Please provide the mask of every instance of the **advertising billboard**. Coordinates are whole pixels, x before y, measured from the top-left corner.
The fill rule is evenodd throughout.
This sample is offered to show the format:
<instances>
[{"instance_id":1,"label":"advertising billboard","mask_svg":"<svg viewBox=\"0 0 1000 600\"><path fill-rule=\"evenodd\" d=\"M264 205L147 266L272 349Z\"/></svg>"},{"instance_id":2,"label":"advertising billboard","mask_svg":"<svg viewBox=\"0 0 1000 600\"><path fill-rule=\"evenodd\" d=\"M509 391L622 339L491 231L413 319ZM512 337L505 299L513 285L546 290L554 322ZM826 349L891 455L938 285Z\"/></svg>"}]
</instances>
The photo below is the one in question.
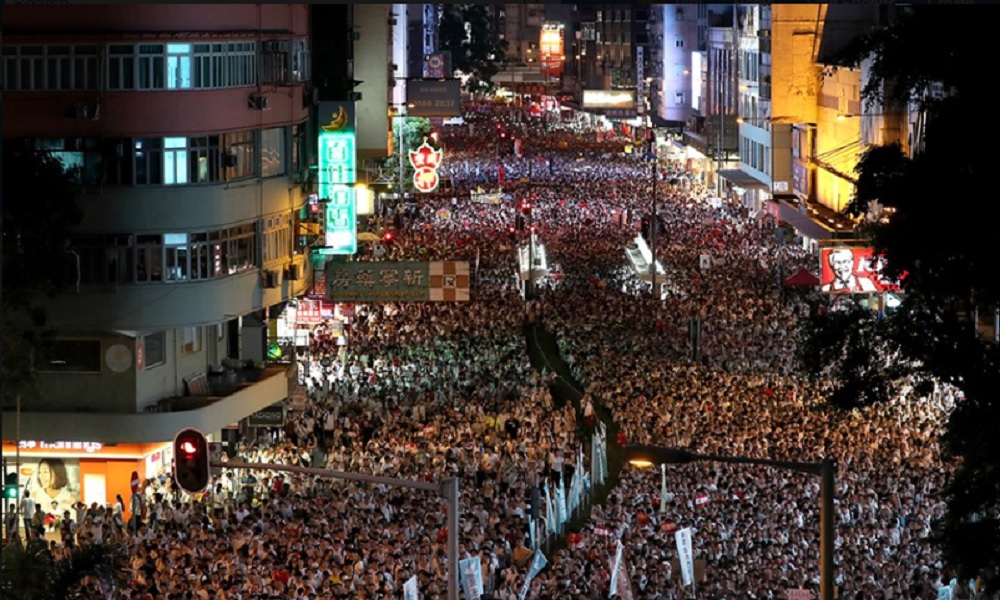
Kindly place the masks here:
<instances>
[{"instance_id":1,"label":"advertising billboard","mask_svg":"<svg viewBox=\"0 0 1000 600\"><path fill-rule=\"evenodd\" d=\"M36 504L36 510L41 510L47 521L50 517L62 517L65 511L70 511L71 518L75 518L74 506L80 499L80 468L78 459L57 457L49 457L21 459L18 481L22 497L27 497Z\"/></svg>"},{"instance_id":2,"label":"advertising billboard","mask_svg":"<svg viewBox=\"0 0 1000 600\"><path fill-rule=\"evenodd\" d=\"M448 80L428 79L426 80L409 80L406 87L407 91L408 116L431 117L450 117L461 116L462 112L461 106L460 85L459 80Z\"/></svg>"},{"instance_id":3,"label":"advertising billboard","mask_svg":"<svg viewBox=\"0 0 1000 600\"><path fill-rule=\"evenodd\" d=\"M436 261L432 262L404 262L328 263L326 269L327 299L336 302L396 302L419 301L468 301L470 284L469 265L468 261Z\"/></svg>"},{"instance_id":4,"label":"advertising billboard","mask_svg":"<svg viewBox=\"0 0 1000 600\"><path fill-rule=\"evenodd\" d=\"M540 71L543 76L550 77L559 77L562 73L565 59L564 50L564 25L556 22L545 22L540 32L539 44L540 62Z\"/></svg>"},{"instance_id":5,"label":"advertising billboard","mask_svg":"<svg viewBox=\"0 0 1000 600\"><path fill-rule=\"evenodd\" d=\"M889 291L899 291L900 284L884 277L884 260L875 254L873 248L843 247L827 247L820 250L820 278L822 291L836 294L847 293L863 293Z\"/></svg>"},{"instance_id":6,"label":"advertising billboard","mask_svg":"<svg viewBox=\"0 0 1000 600\"><path fill-rule=\"evenodd\" d=\"M588 109L634 109L636 106L635 90L583 90L583 108Z\"/></svg>"},{"instance_id":7,"label":"advertising billboard","mask_svg":"<svg viewBox=\"0 0 1000 600\"><path fill-rule=\"evenodd\" d=\"M451 63L451 54L449 50L435 53L425 56L424 77L434 79L449 78L452 76Z\"/></svg>"},{"instance_id":8,"label":"advertising billboard","mask_svg":"<svg viewBox=\"0 0 1000 600\"><path fill-rule=\"evenodd\" d=\"M319 108L318 163L318 195L320 200L326 204L325 215L325 235L324 248L319 249L320 254L334 254L349 255L357 252L356 225L356 211L354 189L357 178L355 115L353 102L321 102Z\"/></svg>"}]
</instances>

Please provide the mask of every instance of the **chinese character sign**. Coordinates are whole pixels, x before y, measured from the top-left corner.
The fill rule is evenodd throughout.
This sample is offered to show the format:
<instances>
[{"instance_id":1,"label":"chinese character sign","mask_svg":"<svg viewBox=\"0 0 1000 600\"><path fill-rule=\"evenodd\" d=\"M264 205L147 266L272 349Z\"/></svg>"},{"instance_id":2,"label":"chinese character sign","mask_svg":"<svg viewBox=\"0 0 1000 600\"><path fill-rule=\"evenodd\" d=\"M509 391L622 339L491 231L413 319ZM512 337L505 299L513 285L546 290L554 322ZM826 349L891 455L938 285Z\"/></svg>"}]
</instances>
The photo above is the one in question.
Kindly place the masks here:
<instances>
[{"instance_id":1,"label":"chinese character sign","mask_svg":"<svg viewBox=\"0 0 1000 600\"><path fill-rule=\"evenodd\" d=\"M443 159L443 151L434 149L425 141L420 147L409 153L409 160L415 171L413 177L413 184L415 189L423 193L428 193L433 191L438 187L440 179L437 171Z\"/></svg>"},{"instance_id":2,"label":"chinese character sign","mask_svg":"<svg viewBox=\"0 0 1000 600\"><path fill-rule=\"evenodd\" d=\"M337 302L430 301L469 301L469 262L436 261L432 262L377 262L355 263L328 263L326 271L327 299Z\"/></svg>"},{"instance_id":3,"label":"chinese character sign","mask_svg":"<svg viewBox=\"0 0 1000 600\"><path fill-rule=\"evenodd\" d=\"M318 194L321 200L326 201L325 222L325 247L321 252L325 254L354 254L357 250L356 227L356 212L354 186L356 175L355 134L350 132L322 132L319 138L319 185Z\"/></svg>"}]
</instances>

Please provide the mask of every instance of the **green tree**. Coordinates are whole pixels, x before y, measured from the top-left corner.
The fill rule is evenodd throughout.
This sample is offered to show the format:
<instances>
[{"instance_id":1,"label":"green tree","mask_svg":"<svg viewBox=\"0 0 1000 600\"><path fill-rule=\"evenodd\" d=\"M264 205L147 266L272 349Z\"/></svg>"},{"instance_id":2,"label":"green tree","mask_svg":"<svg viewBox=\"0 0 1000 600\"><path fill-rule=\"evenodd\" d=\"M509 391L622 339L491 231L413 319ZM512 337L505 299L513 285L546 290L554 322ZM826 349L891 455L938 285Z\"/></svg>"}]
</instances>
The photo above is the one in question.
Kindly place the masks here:
<instances>
[{"instance_id":1,"label":"green tree","mask_svg":"<svg viewBox=\"0 0 1000 600\"><path fill-rule=\"evenodd\" d=\"M14 147L3 149L3 234L2 285L4 406L11 405L16 395L34 392L33 358L44 352L45 345L53 334L46 314L39 304L40 300L53 296L76 276L72 254L67 253L69 230L81 221L81 213L75 202L76 189L73 182L73 173L66 170L61 162L45 151Z\"/></svg>"},{"instance_id":2,"label":"green tree","mask_svg":"<svg viewBox=\"0 0 1000 600\"><path fill-rule=\"evenodd\" d=\"M470 92L484 92L494 87L490 79L500 71L500 65L504 62L507 42L501 39L489 15L489 6L476 4L442 5L442 12L439 29L440 48L451 52L453 70L469 76L466 86Z\"/></svg>"},{"instance_id":3,"label":"green tree","mask_svg":"<svg viewBox=\"0 0 1000 600\"><path fill-rule=\"evenodd\" d=\"M980 338L970 317L979 308L992 311L1000 299L994 219L976 213L989 206L995 175L992 144L1000 135L1000 124L992 116L992 82L979 70L983 41L991 35L990 21L964 9L942 11L927 7L915 7L900 12L895 22L859 38L844 56L844 63L856 67L869 58L872 77L863 92L866 108L875 113L882 106L920 105L926 115L924 142L910 159L898 144L868 149L859 164L856 193L846 212L857 217L886 208L889 218L866 227L876 249L885 257L889 276L903 277L906 297L899 313L881 322L862 311L814 316L801 351L805 366L814 373L834 374L841 382L833 400L847 406L883 401L894 395L904 374L914 375L924 392L933 378L958 387L964 396L950 418L943 442L944 454L956 468L944 491L948 511L934 532L946 561L961 578L983 577L989 590L1000 589L1000 348ZM934 87L944 93L928 94Z\"/></svg>"},{"instance_id":4,"label":"green tree","mask_svg":"<svg viewBox=\"0 0 1000 600\"><path fill-rule=\"evenodd\" d=\"M128 567L128 549L124 544L116 542L106 542L98 544L83 544L75 546L68 555L57 559L50 553L46 539L34 539L24 543L17 539L3 545L3 597L12 600L60 600L87 599L99 597L117 597L117 593L99 594L93 590L100 589L106 592L116 590L120 593L127 588L129 582Z\"/></svg>"},{"instance_id":5,"label":"green tree","mask_svg":"<svg viewBox=\"0 0 1000 600\"><path fill-rule=\"evenodd\" d=\"M432 127L430 119L421 117L393 118L393 138L396 151L395 155L386 159L387 170L395 175L399 171L400 159L400 149L399 144L401 126L403 129L402 163L403 167L403 184L406 191L412 190L412 178L414 170L409 161L409 152L415 150L425 141L435 148L439 147L437 143L432 137Z\"/></svg>"}]
</instances>

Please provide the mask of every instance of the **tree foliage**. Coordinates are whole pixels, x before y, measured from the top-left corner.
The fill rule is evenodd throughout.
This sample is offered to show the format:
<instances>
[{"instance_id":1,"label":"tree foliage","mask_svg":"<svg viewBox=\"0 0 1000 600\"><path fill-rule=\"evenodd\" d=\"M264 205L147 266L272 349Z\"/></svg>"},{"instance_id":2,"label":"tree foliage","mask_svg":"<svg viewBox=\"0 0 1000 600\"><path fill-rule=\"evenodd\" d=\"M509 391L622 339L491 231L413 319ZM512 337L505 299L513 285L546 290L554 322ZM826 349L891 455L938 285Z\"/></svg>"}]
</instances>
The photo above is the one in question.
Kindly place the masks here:
<instances>
[{"instance_id":1,"label":"tree foliage","mask_svg":"<svg viewBox=\"0 0 1000 600\"><path fill-rule=\"evenodd\" d=\"M127 569L128 551L126 546L117 542L107 542L96 544L75 545L66 557L54 558L45 539L34 539L23 544L19 539L5 543L3 550L3 596L12 600L58 600L87 599L97 597L115 597L114 594L94 594L94 587L105 592L125 589L129 582Z\"/></svg>"},{"instance_id":2,"label":"tree foliage","mask_svg":"<svg viewBox=\"0 0 1000 600\"><path fill-rule=\"evenodd\" d=\"M989 22L961 9L942 11L927 7L911 7L901 12L895 22L859 38L843 59L846 64L858 66L863 58L869 58L871 78L863 93L866 106L901 106L911 103L925 110L924 146L911 159L898 144L869 149L859 162L856 193L846 212L861 216L878 204L889 209L891 217L866 228L877 251L885 257L889 276L904 276L905 300L900 312L882 323L859 311L815 317L802 347L803 364L814 373L834 374L841 382L834 395L839 404L856 405L886 400L894 395L904 374L916 376L925 392L930 378L957 386L964 396L951 416L943 442L945 456L956 468L945 490L947 513L934 533L946 560L961 578L982 577L991 591L1000 589L1000 349L979 337L970 318L978 307L991 312L1000 300L994 218L976 212L990 206L995 170L991 145L1000 132L997 120L991 118L991 83L979 70L982 38L989 39ZM944 94L927 94L936 85Z\"/></svg>"},{"instance_id":3,"label":"tree foliage","mask_svg":"<svg viewBox=\"0 0 1000 600\"><path fill-rule=\"evenodd\" d=\"M439 30L440 48L451 52L453 70L469 76L466 86L469 91L478 92L489 90L492 86L491 78L498 73L505 56L507 42L501 39L499 34L490 18L488 6L477 4L443 4Z\"/></svg>"},{"instance_id":4,"label":"tree foliage","mask_svg":"<svg viewBox=\"0 0 1000 600\"><path fill-rule=\"evenodd\" d=\"M412 178L415 171L409 161L409 152L415 150L426 141L432 147L438 148L439 144L433 140L431 136L433 128L430 119L421 117L393 118L393 138L396 151L394 155L386 159L386 170L395 177L400 167L399 143L401 126L403 130L403 152L402 161L404 190L412 190ZM399 188L394 187L393 191Z\"/></svg>"},{"instance_id":5,"label":"tree foliage","mask_svg":"<svg viewBox=\"0 0 1000 600\"><path fill-rule=\"evenodd\" d=\"M52 336L46 313L39 304L40 300L53 296L76 275L69 268L72 257L67 251L69 230L79 223L82 215L76 203L72 173L66 171L61 162L45 151L14 147L3 149L3 267L2 288L4 405L10 405L17 394L33 392L32 357L39 355Z\"/></svg>"}]
</instances>

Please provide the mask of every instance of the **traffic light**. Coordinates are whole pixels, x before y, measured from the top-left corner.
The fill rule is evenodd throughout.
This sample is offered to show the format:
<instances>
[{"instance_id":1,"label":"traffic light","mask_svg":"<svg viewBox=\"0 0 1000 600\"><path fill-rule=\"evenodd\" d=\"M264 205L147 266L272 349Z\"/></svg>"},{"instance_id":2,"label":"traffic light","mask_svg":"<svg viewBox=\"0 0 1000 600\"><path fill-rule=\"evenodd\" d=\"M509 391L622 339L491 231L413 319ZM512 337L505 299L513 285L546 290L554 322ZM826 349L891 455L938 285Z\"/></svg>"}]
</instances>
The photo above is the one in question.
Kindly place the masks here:
<instances>
[{"instance_id":1,"label":"traffic light","mask_svg":"<svg viewBox=\"0 0 1000 600\"><path fill-rule=\"evenodd\" d=\"M382 237L383 241L387 244L391 244L394 240L394 233L391 231L385 231Z\"/></svg>"},{"instance_id":2,"label":"traffic light","mask_svg":"<svg viewBox=\"0 0 1000 600\"><path fill-rule=\"evenodd\" d=\"M9 472L5 474L4 485L4 499L16 500L18 498L19 492L18 476L16 472Z\"/></svg>"},{"instance_id":3,"label":"traffic light","mask_svg":"<svg viewBox=\"0 0 1000 600\"><path fill-rule=\"evenodd\" d=\"M201 493L208 488L210 481L210 469L209 446L204 434L195 429L187 428L177 433L174 439L174 482L182 489L191 494Z\"/></svg>"}]
</instances>

